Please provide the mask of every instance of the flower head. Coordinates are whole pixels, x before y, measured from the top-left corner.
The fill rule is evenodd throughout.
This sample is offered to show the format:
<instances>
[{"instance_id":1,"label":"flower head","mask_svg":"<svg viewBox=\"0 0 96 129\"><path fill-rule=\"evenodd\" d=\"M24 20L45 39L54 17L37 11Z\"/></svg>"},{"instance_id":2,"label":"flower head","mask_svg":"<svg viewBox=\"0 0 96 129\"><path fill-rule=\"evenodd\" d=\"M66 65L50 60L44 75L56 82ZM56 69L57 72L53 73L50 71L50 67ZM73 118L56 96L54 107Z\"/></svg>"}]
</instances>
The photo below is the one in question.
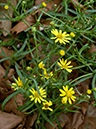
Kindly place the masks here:
<instances>
[{"instance_id":1,"label":"flower head","mask_svg":"<svg viewBox=\"0 0 96 129\"><path fill-rule=\"evenodd\" d=\"M44 77L47 79L51 78L53 75L53 71L49 73L48 74L45 68L44 69ZM41 76L41 79L43 79L43 75L39 75Z\"/></svg>"},{"instance_id":2,"label":"flower head","mask_svg":"<svg viewBox=\"0 0 96 129\"><path fill-rule=\"evenodd\" d=\"M44 2L42 2L43 7L46 7L46 3Z\"/></svg>"},{"instance_id":3,"label":"flower head","mask_svg":"<svg viewBox=\"0 0 96 129\"><path fill-rule=\"evenodd\" d=\"M53 109L52 109L48 106L52 106L52 102L51 101L47 102L49 101L45 101L44 103L43 101L43 105L42 109L44 110L48 110L53 111Z\"/></svg>"},{"instance_id":4,"label":"flower head","mask_svg":"<svg viewBox=\"0 0 96 129\"><path fill-rule=\"evenodd\" d=\"M92 92L89 88L86 93L89 94L93 93Z\"/></svg>"},{"instance_id":5,"label":"flower head","mask_svg":"<svg viewBox=\"0 0 96 129\"><path fill-rule=\"evenodd\" d=\"M40 67L38 68L44 69L45 63L44 65L42 60L38 65Z\"/></svg>"},{"instance_id":6,"label":"flower head","mask_svg":"<svg viewBox=\"0 0 96 129\"><path fill-rule=\"evenodd\" d=\"M64 50L60 50L60 55L63 56L65 55L65 51Z\"/></svg>"},{"instance_id":7,"label":"flower head","mask_svg":"<svg viewBox=\"0 0 96 129\"><path fill-rule=\"evenodd\" d=\"M18 90L16 89L23 87L23 83L20 79L20 77L18 77L18 81L16 78L15 81L16 79L16 83L12 83L13 86L11 87L14 88L14 90Z\"/></svg>"},{"instance_id":8,"label":"flower head","mask_svg":"<svg viewBox=\"0 0 96 129\"><path fill-rule=\"evenodd\" d=\"M75 35L72 31L70 34L71 37L75 37Z\"/></svg>"},{"instance_id":9,"label":"flower head","mask_svg":"<svg viewBox=\"0 0 96 129\"><path fill-rule=\"evenodd\" d=\"M70 74L72 71L72 70L68 68L72 68L74 66L70 66L68 65L72 62L70 60L67 64L67 60L64 61L64 59L60 60L62 59L58 60L61 61L56 63L62 68L60 69L64 69L67 70Z\"/></svg>"},{"instance_id":10,"label":"flower head","mask_svg":"<svg viewBox=\"0 0 96 129\"><path fill-rule=\"evenodd\" d=\"M10 6L6 5L5 4L4 9L8 10L10 8L8 7Z\"/></svg>"},{"instance_id":11,"label":"flower head","mask_svg":"<svg viewBox=\"0 0 96 129\"><path fill-rule=\"evenodd\" d=\"M33 88L29 90L29 91L33 94L28 97L32 99L30 100L33 101L33 99L36 104L38 100L39 103L41 103L41 101L46 101L44 99L46 96L45 88L44 90L41 86L41 89L38 85L39 92L38 94L38 91L37 91Z\"/></svg>"},{"instance_id":12,"label":"flower head","mask_svg":"<svg viewBox=\"0 0 96 129\"><path fill-rule=\"evenodd\" d=\"M69 41L67 41L72 39L68 36L70 35L65 33L67 32L63 32L62 34L62 30L57 31L59 30L56 29L54 29L50 32L52 33L57 37L51 37L51 39L56 39L55 42L56 44L59 40L60 44L64 43L62 44L66 44L66 42L69 43Z\"/></svg>"},{"instance_id":13,"label":"flower head","mask_svg":"<svg viewBox=\"0 0 96 129\"><path fill-rule=\"evenodd\" d=\"M73 87L70 88L69 90L67 85L66 86L63 86L63 90L62 89L59 89L60 92L62 93L59 95L62 96L63 98L62 98L62 102L63 104L67 104L67 100L69 102L69 104L72 104L72 101L75 101L76 97L72 95L75 94L74 90L73 90ZM71 100L73 100L71 101Z\"/></svg>"}]
</instances>

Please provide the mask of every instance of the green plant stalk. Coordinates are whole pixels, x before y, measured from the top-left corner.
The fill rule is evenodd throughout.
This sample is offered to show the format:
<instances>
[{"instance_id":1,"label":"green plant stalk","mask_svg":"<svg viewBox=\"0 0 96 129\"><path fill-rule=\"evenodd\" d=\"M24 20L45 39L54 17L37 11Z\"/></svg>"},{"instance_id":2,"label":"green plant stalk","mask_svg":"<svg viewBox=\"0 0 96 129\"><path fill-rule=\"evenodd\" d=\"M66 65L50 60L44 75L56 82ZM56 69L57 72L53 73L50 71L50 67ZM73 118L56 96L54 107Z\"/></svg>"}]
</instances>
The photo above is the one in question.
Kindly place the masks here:
<instances>
[{"instance_id":1,"label":"green plant stalk","mask_svg":"<svg viewBox=\"0 0 96 129\"><path fill-rule=\"evenodd\" d=\"M94 73L90 73L83 75L75 79L68 84L71 85L71 84L79 79L83 78L84 77L92 75Z\"/></svg>"},{"instance_id":2,"label":"green plant stalk","mask_svg":"<svg viewBox=\"0 0 96 129\"><path fill-rule=\"evenodd\" d=\"M33 32L34 40L36 48L37 60L39 60L38 50L38 46L36 38L36 34L37 33Z\"/></svg>"},{"instance_id":3,"label":"green plant stalk","mask_svg":"<svg viewBox=\"0 0 96 129\"><path fill-rule=\"evenodd\" d=\"M42 116L42 117L54 127L56 127L48 118L44 113L38 103L36 103L36 105Z\"/></svg>"}]
</instances>

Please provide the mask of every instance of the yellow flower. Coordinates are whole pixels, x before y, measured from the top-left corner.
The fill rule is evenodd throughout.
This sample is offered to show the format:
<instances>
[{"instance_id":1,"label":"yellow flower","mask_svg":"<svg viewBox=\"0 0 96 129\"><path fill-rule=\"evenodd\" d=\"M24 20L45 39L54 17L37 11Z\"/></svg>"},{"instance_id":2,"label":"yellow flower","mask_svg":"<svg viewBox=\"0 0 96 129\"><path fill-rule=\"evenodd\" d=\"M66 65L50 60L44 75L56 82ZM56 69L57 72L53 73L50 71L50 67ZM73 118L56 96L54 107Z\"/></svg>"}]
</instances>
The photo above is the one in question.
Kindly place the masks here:
<instances>
[{"instance_id":1,"label":"yellow flower","mask_svg":"<svg viewBox=\"0 0 96 129\"><path fill-rule=\"evenodd\" d=\"M45 2L42 2L42 4L45 8L47 6Z\"/></svg>"},{"instance_id":2,"label":"yellow flower","mask_svg":"<svg viewBox=\"0 0 96 129\"><path fill-rule=\"evenodd\" d=\"M62 34L62 30L57 31L59 30L56 29L54 29L50 32L52 33L57 37L51 37L51 39L56 39L55 42L56 44L59 40L60 44L64 43L62 44L66 44L66 42L69 43L69 41L67 41L72 39L68 36L70 35L65 33L67 32L63 32Z\"/></svg>"},{"instance_id":3,"label":"yellow flower","mask_svg":"<svg viewBox=\"0 0 96 129\"><path fill-rule=\"evenodd\" d=\"M65 51L64 50L60 50L60 55L63 56L65 55Z\"/></svg>"},{"instance_id":4,"label":"yellow flower","mask_svg":"<svg viewBox=\"0 0 96 129\"><path fill-rule=\"evenodd\" d=\"M53 109L52 109L48 106L52 106L52 102L51 101L47 102L49 101L45 101L44 103L43 101L43 105L42 109L44 110L48 110L53 111Z\"/></svg>"},{"instance_id":5,"label":"yellow flower","mask_svg":"<svg viewBox=\"0 0 96 129\"><path fill-rule=\"evenodd\" d=\"M18 81L16 78L16 83L12 83L13 86L11 87L15 89L13 90L17 90L20 86L20 88L23 87L23 83L20 79L20 77L18 77Z\"/></svg>"},{"instance_id":6,"label":"yellow flower","mask_svg":"<svg viewBox=\"0 0 96 129\"><path fill-rule=\"evenodd\" d=\"M10 6L6 5L5 4L4 9L8 10L10 8L8 7Z\"/></svg>"},{"instance_id":7,"label":"yellow flower","mask_svg":"<svg viewBox=\"0 0 96 129\"><path fill-rule=\"evenodd\" d=\"M42 60L38 65L40 67L38 68L44 69L45 63L44 65Z\"/></svg>"},{"instance_id":8,"label":"yellow flower","mask_svg":"<svg viewBox=\"0 0 96 129\"><path fill-rule=\"evenodd\" d=\"M33 101L33 99L36 104L38 100L39 103L41 103L41 101L45 101L46 100L42 99L46 97L46 93L44 88L43 90L42 86L41 89L38 85L39 92L38 94L38 91L37 91L33 88L29 90L29 91L33 94L28 97L32 99L30 100Z\"/></svg>"},{"instance_id":9,"label":"yellow flower","mask_svg":"<svg viewBox=\"0 0 96 129\"><path fill-rule=\"evenodd\" d=\"M60 62L61 63L57 62L57 64L62 68L60 69L65 69L66 70L70 73L73 71L70 69L68 69L74 67L72 66L68 66L71 62L70 60L67 64L67 60L64 61L64 59L60 60L62 59L59 60Z\"/></svg>"},{"instance_id":10,"label":"yellow flower","mask_svg":"<svg viewBox=\"0 0 96 129\"><path fill-rule=\"evenodd\" d=\"M72 31L70 34L71 37L75 37L75 35Z\"/></svg>"},{"instance_id":11,"label":"yellow flower","mask_svg":"<svg viewBox=\"0 0 96 129\"><path fill-rule=\"evenodd\" d=\"M74 90L73 90L73 87L70 88L70 89L68 90L68 86L66 85L66 86L63 86L63 90L62 89L59 89L60 92L61 92L60 96L62 96L63 98L62 98L62 102L63 104L67 104L67 100L69 102L69 104L72 104L72 101L75 101L76 97L72 95L75 94ZM71 100L73 100L71 101ZM63 96L64 96L64 97Z\"/></svg>"},{"instance_id":12,"label":"yellow flower","mask_svg":"<svg viewBox=\"0 0 96 129\"><path fill-rule=\"evenodd\" d=\"M51 78L53 75L53 71L49 73L47 73L45 67L44 70L44 77L47 79ZM42 79L43 79L43 75L40 74L41 78Z\"/></svg>"},{"instance_id":13,"label":"yellow flower","mask_svg":"<svg viewBox=\"0 0 96 129\"><path fill-rule=\"evenodd\" d=\"M89 94L93 93L92 92L89 88L86 93Z\"/></svg>"}]
</instances>

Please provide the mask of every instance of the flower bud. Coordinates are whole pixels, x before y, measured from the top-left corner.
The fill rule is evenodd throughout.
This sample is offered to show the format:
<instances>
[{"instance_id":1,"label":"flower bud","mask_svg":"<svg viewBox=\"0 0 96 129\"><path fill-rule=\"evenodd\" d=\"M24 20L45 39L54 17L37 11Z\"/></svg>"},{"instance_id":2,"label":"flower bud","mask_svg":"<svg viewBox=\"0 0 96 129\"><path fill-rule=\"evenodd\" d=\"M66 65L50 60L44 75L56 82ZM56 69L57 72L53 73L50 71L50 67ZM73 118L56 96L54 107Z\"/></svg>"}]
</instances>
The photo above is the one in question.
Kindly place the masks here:
<instances>
[{"instance_id":1,"label":"flower bud","mask_svg":"<svg viewBox=\"0 0 96 129\"><path fill-rule=\"evenodd\" d=\"M8 7L10 6L6 5L5 4L4 9L8 10L10 8Z\"/></svg>"},{"instance_id":2,"label":"flower bud","mask_svg":"<svg viewBox=\"0 0 96 129\"><path fill-rule=\"evenodd\" d=\"M70 34L71 37L75 37L75 35L72 31Z\"/></svg>"},{"instance_id":3,"label":"flower bud","mask_svg":"<svg viewBox=\"0 0 96 129\"><path fill-rule=\"evenodd\" d=\"M32 70L32 68L28 66L26 69L28 71Z\"/></svg>"},{"instance_id":4,"label":"flower bud","mask_svg":"<svg viewBox=\"0 0 96 129\"><path fill-rule=\"evenodd\" d=\"M32 27L31 30L32 28L32 32L36 32L36 27Z\"/></svg>"},{"instance_id":5,"label":"flower bud","mask_svg":"<svg viewBox=\"0 0 96 129\"><path fill-rule=\"evenodd\" d=\"M89 94L93 93L92 92L89 88L86 93Z\"/></svg>"}]
</instances>

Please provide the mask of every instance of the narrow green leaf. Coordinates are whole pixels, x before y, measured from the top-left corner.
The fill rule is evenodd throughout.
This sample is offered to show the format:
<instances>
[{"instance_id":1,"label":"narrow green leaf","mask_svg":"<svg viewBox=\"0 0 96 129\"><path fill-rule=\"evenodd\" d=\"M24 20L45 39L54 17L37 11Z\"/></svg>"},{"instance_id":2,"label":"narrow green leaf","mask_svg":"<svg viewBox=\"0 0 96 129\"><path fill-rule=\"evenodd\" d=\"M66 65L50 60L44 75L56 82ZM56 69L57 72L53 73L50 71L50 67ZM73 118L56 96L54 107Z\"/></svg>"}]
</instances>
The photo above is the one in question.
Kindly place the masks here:
<instances>
[{"instance_id":1,"label":"narrow green leaf","mask_svg":"<svg viewBox=\"0 0 96 129\"><path fill-rule=\"evenodd\" d=\"M29 100L25 102L24 105L19 107L18 110L22 110L23 109L31 103L31 101Z\"/></svg>"},{"instance_id":2,"label":"narrow green leaf","mask_svg":"<svg viewBox=\"0 0 96 129\"><path fill-rule=\"evenodd\" d=\"M80 80L73 84L71 85L74 86L88 79L93 77L93 75L89 75L91 76L88 76L84 78L80 79Z\"/></svg>"},{"instance_id":3,"label":"narrow green leaf","mask_svg":"<svg viewBox=\"0 0 96 129\"><path fill-rule=\"evenodd\" d=\"M96 74L95 74L92 81L92 88L95 88L96 78ZM96 102L96 92L94 91L93 90L93 95Z\"/></svg>"},{"instance_id":4,"label":"narrow green leaf","mask_svg":"<svg viewBox=\"0 0 96 129\"><path fill-rule=\"evenodd\" d=\"M42 117L54 127L56 127L48 118L44 113L40 107L38 103L36 103L36 105L42 116Z\"/></svg>"},{"instance_id":5,"label":"narrow green leaf","mask_svg":"<svg viewBox=\"0 0 96 129\"><path fill-rule=\"evenodd\" d=\"M2 111L3 111L6 104L11 98L21 92L19 89L18 91L16 91L10 95L3 101L2 106Z\"/></svg>"},{"instance_id":6,"label":"narrow green leaf","mask_svg":"<svg viewBox=\"0 0 96 129\"><path fill-rule=\"evenodd\" d=\"M24 112L28 110L28 109L33 108L31 107L35 104L33 102L32 104L28 106L23 110L21 111Z\"/></svg>"}]
</instances>

